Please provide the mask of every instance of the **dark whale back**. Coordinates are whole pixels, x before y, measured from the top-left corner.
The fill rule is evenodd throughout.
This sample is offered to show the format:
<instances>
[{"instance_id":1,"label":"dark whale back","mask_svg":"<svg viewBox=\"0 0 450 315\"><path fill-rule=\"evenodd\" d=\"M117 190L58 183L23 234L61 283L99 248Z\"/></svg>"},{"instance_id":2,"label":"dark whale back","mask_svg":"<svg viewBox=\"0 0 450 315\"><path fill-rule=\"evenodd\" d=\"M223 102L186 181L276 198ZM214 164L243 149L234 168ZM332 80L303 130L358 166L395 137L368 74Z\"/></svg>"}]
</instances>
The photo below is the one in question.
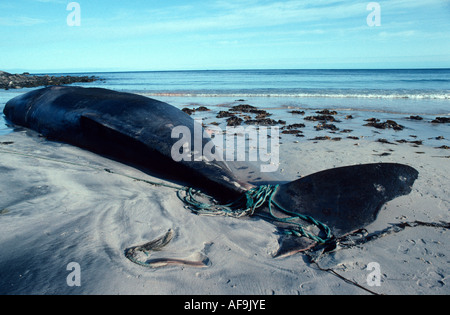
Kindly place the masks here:
<instances>
[{"instance_id":1,"label":"dark whale back","mask_svg":"<svg viewBox=\"0 0 450 315\"><path fill-rule=\"evenodd\" d=\"M212 193L217 192L226 197L234 197L245 189L234 176L225 162L221 161L218 154L213 161L186 161L176 162L172 159L171 152L173 146L179 139L172 139L172 130L178 126L188 127L193 136L196 122L188 115L171 105L143 96L98 88L66 87L55 86L33 91L10 100L5 106L4 113L8 120L14 123L34 130L53 140L63 141L122 161L131 162L157 175L187 183L206 190ZM212 140L202 136L202 147ZM194 151L193 144L190 151Z\"/></svg>"}]
</instances>

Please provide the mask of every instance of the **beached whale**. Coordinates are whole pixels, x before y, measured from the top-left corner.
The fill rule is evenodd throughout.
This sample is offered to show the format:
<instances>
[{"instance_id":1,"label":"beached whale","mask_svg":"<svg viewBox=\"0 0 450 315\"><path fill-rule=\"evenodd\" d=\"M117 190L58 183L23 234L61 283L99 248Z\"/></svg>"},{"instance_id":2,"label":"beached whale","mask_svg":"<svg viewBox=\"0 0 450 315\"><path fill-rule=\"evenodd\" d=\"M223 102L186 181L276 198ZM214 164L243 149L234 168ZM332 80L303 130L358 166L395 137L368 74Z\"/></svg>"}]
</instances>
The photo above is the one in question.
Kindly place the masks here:
<instances>
[{"instance_id":1,"label":"beached whale","mask_svg":"<svg viewBox=\"0 0 450 315\"><path fill-rule=\"evenodd\" d=\"M201 128L191 117L180 110L166 103L138 95L97 88L55 86L35 90L19 96L9 101L4 108L5 117L12 123L32 129L52 140L63 141L147 170L164 178L185 183L192 187L204 190L218 199L225 200L243 195L255 186L237 179L227 164L219 158L219 151L210 150L210 157L174 162L172 150L178 139L172 137L174 128L182 126L194 132L195 128ZM415 169L407 165L387 163L357 165L325 170L277 187L269 198L281 208L312 218L329 228L329 232L336 238L364 227L375 220L380 210L385 203L401 195L409 194L418 174ZM317 240L304 237L297 237L291 234L282 237L279 255L305 250L317 244ZM268 217L268 208L266 204L255 212L283 227L291 224L286 220L273 220L274 216ZM213 147L209 137L202 137L202 147ZM194 147L190 154L195 155Z\"/></svg>"}]
</instances>

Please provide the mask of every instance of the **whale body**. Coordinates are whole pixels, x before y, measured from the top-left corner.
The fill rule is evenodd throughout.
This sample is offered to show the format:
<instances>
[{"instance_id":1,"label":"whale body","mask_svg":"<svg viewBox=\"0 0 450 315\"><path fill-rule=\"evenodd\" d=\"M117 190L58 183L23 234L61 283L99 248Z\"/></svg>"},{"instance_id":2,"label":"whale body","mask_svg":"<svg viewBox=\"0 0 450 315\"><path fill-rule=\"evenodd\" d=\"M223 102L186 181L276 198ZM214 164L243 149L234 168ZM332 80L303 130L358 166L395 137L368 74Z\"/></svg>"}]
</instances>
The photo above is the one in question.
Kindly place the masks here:
<instances>
[{"instance_id":1,"label":"whale body","mask_svg":"<svg viewBox=\"0 0 450 315\"><path fill-rule=\"evenodd\" d=\"M54 86L35 90L19 96L9 101L4 108L4 114L8 120L15 124L37 131L51 140L61 141L84 148L131 165L149 170L166 179L183 182L212 194L217 200L228 200L233 197L239 196L254 186L237 178L232 172L227 163L220 158L218 151L212 152L208 159L175 161L172 157L172 149L177 140L171 136L175 127L182 126L193 132L200 127L189 115L166 103L143 96L104 89L61 86ZM404 164L388 163L376 163L347 166L322 171L279 186L273 200L284 208L299 214L311 216L329 226L335 236L343 235L364 227L374 221L385 203L399 196L409 194L418 174L417 170ZM312 247L313 241L297 240L293 241L287 238L285 252L291 252L294 246L299 251ZM209 137L202 137L202 146L213 146ZM267 207L262 209L260 213L267 213Z\"/></svg>"}]
</instances>

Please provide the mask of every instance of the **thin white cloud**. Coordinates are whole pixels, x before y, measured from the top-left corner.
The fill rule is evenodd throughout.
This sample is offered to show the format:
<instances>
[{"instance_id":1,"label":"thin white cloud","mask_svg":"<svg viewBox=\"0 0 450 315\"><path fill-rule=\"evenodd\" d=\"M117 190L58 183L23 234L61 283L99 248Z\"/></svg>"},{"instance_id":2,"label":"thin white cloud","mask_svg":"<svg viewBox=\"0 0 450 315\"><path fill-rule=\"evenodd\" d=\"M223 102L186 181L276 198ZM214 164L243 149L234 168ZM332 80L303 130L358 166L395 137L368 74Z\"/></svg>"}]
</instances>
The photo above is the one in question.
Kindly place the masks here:
<instances>
[{"instance_id":1,"label":"thin white cloud","mask_svg":"<svg viewBox=\"0 0 450 315\"><path fill-rule=\"evenodd\" d=\"M199 33L224 32L241 30L247 32L258 28L281 27L289 28L290 26L307 31L314 29L335 30L356 27L365 25L368 12L366 8L368 2L357 0L350 1L328 0L299 0L277 1L255 0L218 0L199 4L195 2L171 6L137 10L131 6L97 17L91 15L89 20L83 17L83 27L88 28L90 34L111 34L111 36L138 36L186 33ZM421 6L437 5L440 0L430 0L425 3L420 1L413 3L409 0L380 1L382 13L389 11L393 14L412 7L416 10ZM383 15L383 27L392 22L385 20ZM39 1L60 1L58 0L34 0Z\"/></svg>"},{"instance_id":2,"label":"thin white cloud","mask_svg":"<svg viewBox=\"0 0 450 315\"><path fill-rule=\"evenodd\" d=\"M165 9L156 9L145 12L145 16L136 12L134 19L116 27L112 26L119 33L125 33L137 35L147 33L170 33L204 31L220 31L278 26L293 24L306 24L316 21L330 21L361 15L364 22L365 5L360 2L350 5L342 2L330 1L320 2L319 6L314 2L292 0L288 1L267 2L255 1L225 2L219 1L209 5L205 4L206 8L202 12L201 8L187 5ZM105 19L103 25L108 24Z\"/></svg>"},{"instance_id":3,"label":"thin white cloud","mask_svg":"<svg viewBox=\"0 0 450 315\"><path fill-rule=\"evenodd\" d=\"M133 6L115 7L115 11L110 12L101 16L89 15L89 18L82 15L82 28L76 29L77 33L70 35L90 39L97 38L101 39L108 38L120 39L125 38L149 38L155 35L188 35L202 40L212 36L223 42L234 42L242 37L266 38L270 36L287 40L290 35L306 40L311 35L333 34L338 36L355 35L367 28L366 18L369 13L366 8L368 2L357 0L350 1L330 0L298 0L278 1L256 0L217 0L201 4L194 2L171 6L151 8L141 8L137 10ZM415 25L409 20L405 21L405 14L399 13L399 17L403 19L386 19L384 14L395 14L413 7L413 12L418 12L417 8L422 6L437 5L440 0L430 0L426 3L418 2L413 4L408 0L381 0L383 34L379 37L384 38L394 37L402 31L404 35L413 34ZM22 18L0 18L0 25L34 25L44 23L42 19ZM412 23L409 28L398 26L405 22ZM58 2L61 0L33 0L41 2ZM59 27L53 31L64 37Z\"/></svg>"},{"instance_id":4,"label":"thin white cloud","mask_svg":"<svg viewBox=\"0 0 450 315\"><path fill-rule=\"evenodd\" d=\"M62 0L33 0L37 2L48 3L56 3L61 4L68 3L68 1Z\"/></svg>"},{"instance_id":5,"label":"thin white cloud","mask_svg":"<svg viewBox=\"0 0 450 315\"><path fill-rule=\"evenodd\" d=\"M410 37L417 36L418 34L418 32L414 30L410 30L408 31L390 32L384 32L384 31L379 33L378 36L381 39L391 39L398 38L402 39Z\"/></svg>"},{"instance_id":6,"label":"thin white cloud","mask_svg":"<svg viewBox=\"0 0 450 315\"><path fill-rule=\"evenodd\" d=\"M23 16L19 16L21 17L0 17L0 26L34 26L40 24L46 23L46 21L41 19L34 18Z\"/></svg>"}]
</instances>

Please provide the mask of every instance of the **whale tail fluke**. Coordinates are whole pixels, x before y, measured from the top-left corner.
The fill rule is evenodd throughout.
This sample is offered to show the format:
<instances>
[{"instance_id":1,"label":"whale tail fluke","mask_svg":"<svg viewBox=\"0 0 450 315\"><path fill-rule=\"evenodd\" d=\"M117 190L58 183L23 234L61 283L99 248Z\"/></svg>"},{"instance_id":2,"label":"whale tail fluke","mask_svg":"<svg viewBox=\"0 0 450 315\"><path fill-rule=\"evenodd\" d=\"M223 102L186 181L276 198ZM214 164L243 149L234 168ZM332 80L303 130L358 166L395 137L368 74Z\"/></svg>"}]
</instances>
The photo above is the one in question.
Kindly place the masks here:
<instances>
[{"instance_id":1,"label":"whale tail fluke","mask_svg":"<svg viewBox=\"0 0 450 315\"><path fill-rule=\"evenodd\" d=\"M287 208L296 213L313 218L318 222L328 226L335 238L345 235L358 230L375 221L383 205L394 198L409 194L415 181L418 177L418 171L408 165L389 163L376 163L342 167L319 172L280 186L273 199L276 204L283 208ZM314 246L314 241L288 235L283 237L277 256L284 256L292 253L306 250Z\"/></svg>"}]
</instances>

